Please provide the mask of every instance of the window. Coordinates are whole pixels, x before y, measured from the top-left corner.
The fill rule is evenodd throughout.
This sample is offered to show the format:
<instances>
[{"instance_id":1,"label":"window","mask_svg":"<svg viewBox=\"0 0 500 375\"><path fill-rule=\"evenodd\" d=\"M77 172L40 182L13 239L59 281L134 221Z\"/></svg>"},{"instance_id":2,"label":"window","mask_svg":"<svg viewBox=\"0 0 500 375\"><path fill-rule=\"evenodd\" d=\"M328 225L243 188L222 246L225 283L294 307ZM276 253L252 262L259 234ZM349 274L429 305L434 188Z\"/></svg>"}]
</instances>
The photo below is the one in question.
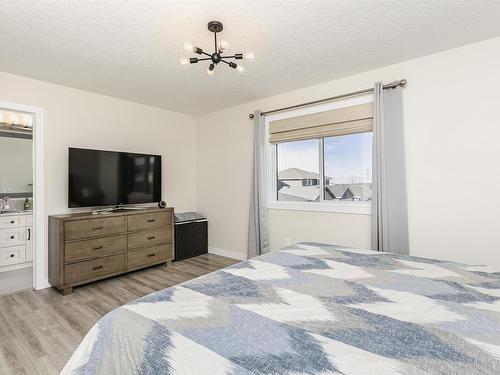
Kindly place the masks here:
<instances>
[{"instance_id":1,"label":"window","mask_svg":"<svg viewBox=\"0 0 500 375\"><path fill-rule=\"evenodd\" d=\"M367 202L371 200L372 194L372 132L361 132L363 133L349 134L308 140L285 142L276 144L276 200L292 202Z\"/></svg>"},{"instance_id":2,"label":"window","mask_svg":"<svg viewBox=\"0 0 500 375\"><path fill-rule=\"evenodd\" d=\"M276 145L277 151L277 193L276 200L281 201L312 202L319 202L320 193L320 183L319 144L317 139L307 140L281 143Z\"/></svg>"},{"instance_id":3,"label":"window","mask_svg":"<svg viewBox=\"0 0 500 375\"><path fill-rule=\"evenodd\" d=\"M315 107L302 108L266 117L266 128L269 144L268 150L270 195L269 207L277 209L305 210L346 213L371 214L372 184L372 155L373 99L371 95L366 95L319 105Z\"/></svg>"},{"instance_id":4,"label":"window","mask_svg":"<svg viewBox=\"0 0 500 375\"><path fill-rule=\"evenodd\" d=\"M324 200L353 201L361 201L365 202L371 200L372 194L372 132L361 133L323 138L323 145L324 177Z\"/></svg>"}]
</instances>

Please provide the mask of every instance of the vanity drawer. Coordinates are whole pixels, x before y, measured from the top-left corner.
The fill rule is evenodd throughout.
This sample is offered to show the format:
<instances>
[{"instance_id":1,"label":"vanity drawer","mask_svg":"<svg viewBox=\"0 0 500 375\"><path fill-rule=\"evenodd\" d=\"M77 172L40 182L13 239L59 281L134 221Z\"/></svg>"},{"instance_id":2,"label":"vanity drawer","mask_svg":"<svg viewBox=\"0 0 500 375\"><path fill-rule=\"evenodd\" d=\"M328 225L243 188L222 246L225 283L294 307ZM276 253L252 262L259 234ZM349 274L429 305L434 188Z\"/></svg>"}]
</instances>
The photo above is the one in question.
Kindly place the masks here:
<instances>
[{"instance_id":1,"label":"vanity drawer","mask_svg":"<svg viewBox=\"0 0 500 375\"><path fill-rule=\"evenodd\" d=\"M24 227L25 225L25 219L26 221L25 215L2 216L1 216L0 214L0 229L9 228Z\"/></svg>"},{"instance_id":2,"label":"vanity drawer","mask_svg":"<svg viewBox=\"0 0 500 375\"><path fill-rule=\"evenodd\" d=\"M134 251L127 254L127 260L128 258L127 267L129 269L133 269L139 267L150 265L166 261L173 258L173 253L172 244L167 244L159 246L146 249Z\"/></svg>"},{"instance_id":3,"label":"vanity drawer","mask_svg":"<svg viewBox=\"0 0 500 375\"><path fill-rule=\"evenodd\" d=\"M125 254L119 254L113 256L105 257L93 260L85 261L66 265L64 270L65 284L73 284L107 275L109 275L120 272L125 270Z\"/></svg>"},{"instance_id":4,"label":"vanity drawer","mask_svg":"<svg viewBox=\"0 0 500 375\"><path fill-rule=\"evenodd\" d=\"M25 245L15 246L0 248L0 266L4 266L16 264L25 262L26 257L25 256Z\"/></svg>"},{"instance_id":5,"label":"vanity drawer","mask_svg":"<svg viewBox=\"0 0 500 375\"><path fill-rule=\"evenodd\" d=\"M68 243L65 246L64 262L71 262L81 260L90 259L101 256L122 252L126 250L126 235L119 235L117 236L107 237L89 240L86 240Z\"/></svg>"},{"instance_id":6,"label":"vanity drawer","mask_svg":"<svg viewBox=\"0 0 500 375\"><path fill-rule=\"evenodd\" d=\"M154 245L170 243L172 242L172 227L164 227L157 229L149 230L131 234L128 235L128 249L136 249L144 247L154 246Z\"/></svg>"},{"instance_id":7,"label":"vanity drawer","mask_svg":"<svg viewBox=\"0 0 500 375\"><path fill-rule=\"evenodd\" d=\"M170 211L150 213L130 215L128 217L128 231L133 231L146 229L155 228L163 226L173 226L172 212Z\"/></svg>"},{"instance_id":8,"label":"vanity drawer","mask_svg":"<svg viewBox=\"0 0 500 375\"><path fill-rule=\"evenodd\" d=\"M25 257L26 262L29 262L33 260L33 249L31 244L27 245L26 244Z\"/></svg>"},{"instance_id":9,"label":"vanity drawer","mask_svg":"<svg viewBox=\"0 0 500 375\"><path fill-rule=\"evenodd\" d=\"M23 228L3 229L0 230L0 248L3 247L21 245L25 245L26 239L26 230L23 226Z\"/></svg>"},{"instance_id":10,"label":"vanity drawer","mask_svg":"<svg viewBox=\"0 0 500 375\"><path fill-rule=\"evenodd\" d=\"M125 216L113 217L86 220L70 221L65 223L65 241L88 238L124 233L125 231Z\"/></svg>"}]
</instances>

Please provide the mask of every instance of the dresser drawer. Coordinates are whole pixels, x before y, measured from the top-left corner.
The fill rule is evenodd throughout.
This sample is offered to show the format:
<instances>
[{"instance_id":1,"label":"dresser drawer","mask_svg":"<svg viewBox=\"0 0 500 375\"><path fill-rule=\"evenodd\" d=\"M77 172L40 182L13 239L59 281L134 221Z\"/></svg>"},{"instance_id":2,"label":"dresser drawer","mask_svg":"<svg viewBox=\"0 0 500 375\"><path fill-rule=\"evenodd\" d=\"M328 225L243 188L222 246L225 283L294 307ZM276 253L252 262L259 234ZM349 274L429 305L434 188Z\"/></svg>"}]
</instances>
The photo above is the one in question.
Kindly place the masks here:
<instances>
[{"instance_id":1,"label":"dresser drawer","mask_svg":"<svg viewBox=\"0 0 500 375\"><path fill-rule=\"evenodd\" d=\"M156 229L130 234L128 236L128 249L136 249L146 247L154 246L160 244L172 243L172 231L171 227L164 227L162 228Z\"/></svg>"},{"instance_id":2,"label":"dresser drawer","mask_svg":"<svg viewBox=\"0 0 500 375\"><path fill-rule=\"evenodd\" d=\"M4 266L22 263L26 261L25 250L25 245L15 246L0 248L0 266Z\"/></svg>"},{"instance_id":3,"label":"dresser drawer","mask_svg":"<svg viewBox=\"0 0 500 375\"><path fill-rule=\"evenodd\" d=\"M126 248L126 235L117 235L119 236L114 236L95 239L78 241L66 244L64 257L65 262L71 262L81 260L90 259L101 256L109 255L121 252L125 252Z\"/></svg>"},{"instance_id":4,"label":"dresser drawer","mask_svg":"<svg viewBox=\"0 0 500 375\"><path fill-rule=\"evenodd\" d=\"M158 263L169 260L173 258L173 253L172 244L167 244L163 245L141 250L134 251L128 253L127 256L128 261L127 266L128 269L132 269L153 264Z\"/></svg>"},{"instance_id":5,"label":"dresser drawer","mask_svg":"<svg viewBox=\"0 0 500 375\"><path fill-rule=\"evenodd\" d=\"M125 270L125 254L120 254L118 255L110 256L92 260L79 262L65 266L64 272L65 278L65 284L73 284L111 274L117 273Z\"/></svg>"},{"instance_id":6,"label":"dresser drawer","mask_svg":"<svg viewBox=\"0 0 500 375\"><path fill-rule=\"evenodd\" d=\"M121 216L122 217L114 217L84 220L65 222L65 241L79 239L96 237L108 235L124 233L125 231L125 217Z\"/></svg>"},{"instance_id":7,"label":"dresser drawer","mask_svg":"<svg viewBox=\"0 0 500 375\"><path fill-rule=\"evenodd\" d=\"M0 215L0 229L9 228L24 227L25 225L25 221L26 219L24 215L3 216Z\"/></svg>"},{"instance_id":8,"label":"dresser drawer","mask_svg":"<svg viewBox=\"0 0 500 375\"><path fill-rule=\"evenodd\" d=\"M128 215L128 231L134 231L155 228L163 226L173 226L172 213L169 209L168 211L163 212L159 212L140 214Z\"/></svg>"},{"instance_id":9,"label":"dresser drawer","mask_svg":"<svg viewBox=\"0 0 500 375\"><path fill-rule=\"evenodd\" d=\"M25 245L26 241L26 228L14 228L12 229L0 229L0 248L8 246Z\"/></svg>"}]
</instances>

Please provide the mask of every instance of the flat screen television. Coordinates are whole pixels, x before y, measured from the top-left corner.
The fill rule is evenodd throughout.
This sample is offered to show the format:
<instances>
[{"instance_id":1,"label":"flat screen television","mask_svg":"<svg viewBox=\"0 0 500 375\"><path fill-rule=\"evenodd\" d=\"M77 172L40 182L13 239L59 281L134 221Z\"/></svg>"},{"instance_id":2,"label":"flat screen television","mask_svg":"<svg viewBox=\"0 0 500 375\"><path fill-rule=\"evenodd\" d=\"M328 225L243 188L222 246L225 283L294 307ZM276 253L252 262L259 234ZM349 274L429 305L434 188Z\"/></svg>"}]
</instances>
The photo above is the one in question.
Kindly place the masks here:
<instances>
[{"instance_id":1,"label":"flat screen television","mask_svg":"<svg viewBox=\"0 0 500 375\"><path fill-rule=\"evenodd\" d=\"M68 173L69 177L68 192L68 204L69 208L82 207L94 207L112 205L133 204L159 202L161 198L161 155L154 155L75 148L69 148L69 160Z\"/></svg>"}]
</instances>

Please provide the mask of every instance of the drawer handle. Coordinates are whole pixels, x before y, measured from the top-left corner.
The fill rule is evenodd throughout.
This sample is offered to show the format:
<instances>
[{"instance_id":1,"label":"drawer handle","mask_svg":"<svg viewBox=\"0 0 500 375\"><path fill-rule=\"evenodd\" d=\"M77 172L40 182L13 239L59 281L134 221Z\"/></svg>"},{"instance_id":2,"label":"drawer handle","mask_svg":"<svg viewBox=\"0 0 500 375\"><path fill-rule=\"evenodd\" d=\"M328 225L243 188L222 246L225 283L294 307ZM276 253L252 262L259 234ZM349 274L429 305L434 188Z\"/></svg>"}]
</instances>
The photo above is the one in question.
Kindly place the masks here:
<instances>
[{"instance_id":1,"label":"drawer handle","mask_svg":"<svg viewBox=\"0 0 500 375\"><path fill-rule=\"evenodd\" d=\"M28 239L26 240L30 241L31 239L31 230L32 229L28 228Z\"/></svg>"},{"instance_id":2,"label":"drawer handle","mask_svg":"<svg viewBox=\"0 0 500 375\"><path fill-rule=\"evenodd\" d=\"M99 250L103 248L102 244L101 246L93 247L93 250Z\"/></svg>"},{"instance_id":3,"label":"drawer handle","mask_svg":"<svg viewBox=\"0 0 500 375\"><path fill-rule=\"evenodd\" d=\"M147 238L148 240L152 240L156 238L155 236L152 236Z\"/></svg>"},{"instance_id":4,"label":"drawer handle","mask_svg":"<svg viewBox=\"0 0 500 375\"><path fill-rule=\"evenodd\" d=\"M147 257L153 257L157 254L154 253L150 253L152 254L148 254Z\"/></svg>"},{"instance_id":5,"label":"drawer handle","mask_svg":"<svg viewBox=\"0 0 500 375\"><path fill-rule=\"evenodd\" d=\"M9 237L11 238L9 239L14 239L16 237L13 235Z\"/></svg>"},{"instance_id":6,"label":"drawer handle","mask_svg":"<svg viewBox=\"0 0 500 375\"><path fill-rule=\"evenodd\" d=\"M92 228L92 230L102 230L103 228L103 226L100 226Z\"/></svg>"},{"instance_id":7,"label":"drawer handle","mask_svg":"<svg viewBox=\"0 0 500 375\"><path fill-rule=\"evenodd\" d=\"M12 259L15 255L16 254L10 254L10 256Z\"/></svg>"},{"instance_id":8,"label":"drawer handle","mask_svg":"<svg viewBox=\"0 0 500 375\"><path fill-rule=\"evenodd\" d=\"M150 223L155 222L155 219L148 219L147 222Z\"/></svg>"},{"instance_id":9,"label":"drawer handle","mask_svg":"<svg viewBox=\"0 0 500 375\"><path fill-rule=\"evenodd\" d=\"M16 222L13 220L11 220L10 223L13 224Z\"/></svg>"},{"instance_id":10,"label":"drawer handle","mask_svg":"<svg viewBox=\"0 0 500 375\"><path fill-rule=\"evenodd\" d=\"M96 266L92 268L94 271L97 270L104 268L103 267L101 264L100 266Z\"/></svg>"}]
</instances>

